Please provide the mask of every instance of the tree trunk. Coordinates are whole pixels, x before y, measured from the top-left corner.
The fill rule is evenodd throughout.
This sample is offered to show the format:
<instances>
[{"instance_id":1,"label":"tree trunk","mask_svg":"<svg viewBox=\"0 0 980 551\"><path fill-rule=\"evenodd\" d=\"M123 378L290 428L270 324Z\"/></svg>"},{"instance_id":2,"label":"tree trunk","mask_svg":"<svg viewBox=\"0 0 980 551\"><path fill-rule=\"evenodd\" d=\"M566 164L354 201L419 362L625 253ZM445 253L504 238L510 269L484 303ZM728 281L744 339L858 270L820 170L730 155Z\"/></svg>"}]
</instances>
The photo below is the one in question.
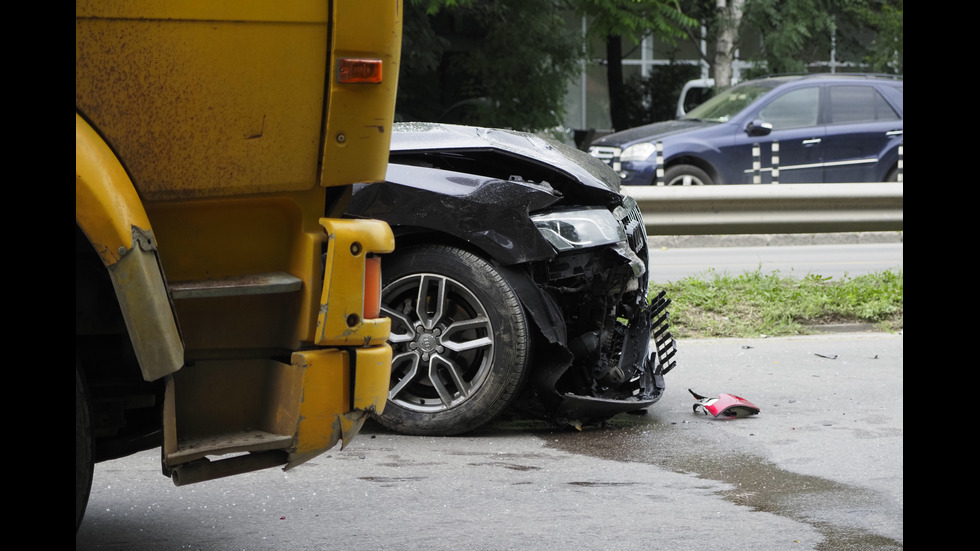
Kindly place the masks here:
<instances>
[{"instance_id":1,"label":"tree trunk","mask_svg":"<svg viewBox=\"0 0 980 551\"><path fill-rule=\"evenodd\" d=\"M719 29L717 37L713 67L715 86L718 91L732 86L733 65L738 37L738 33L743 12L745 0L716 0L716 10L718 15Z\"/></svg>"},{"instance_id":2,"label":"tree trunk","mask_svg":"<svg viewBox=\"0 0 980 551\"><path fill-rule=\"evenodd\" d=\"M610 116L613 129L617 131L626 129L628 125L625 113L624 86L622 62L622 52L621 37L617 35L606 36L607 64L607 82L610 104Z\"/></svg>"}]
</instances>

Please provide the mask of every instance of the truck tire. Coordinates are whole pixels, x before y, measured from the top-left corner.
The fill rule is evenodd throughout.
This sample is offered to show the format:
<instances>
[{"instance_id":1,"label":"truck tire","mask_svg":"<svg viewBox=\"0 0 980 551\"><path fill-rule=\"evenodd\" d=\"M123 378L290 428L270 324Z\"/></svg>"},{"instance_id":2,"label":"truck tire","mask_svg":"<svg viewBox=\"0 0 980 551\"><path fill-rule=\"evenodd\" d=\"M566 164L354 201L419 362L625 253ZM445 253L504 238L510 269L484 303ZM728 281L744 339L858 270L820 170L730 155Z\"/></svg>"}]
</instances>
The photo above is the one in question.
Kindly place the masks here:
<instances>
[{"instance_id":1,"label":"truck tire","mask_svg":"<svg viewBox=\"0 0 980 551\"><path fill-rule=\"evenodd\" d=\"M89 398L85 382L78 366L76 364L76 533L79 528L85 512L91 489L94 467L94 459Z\"/></svg>"}]
</instances>

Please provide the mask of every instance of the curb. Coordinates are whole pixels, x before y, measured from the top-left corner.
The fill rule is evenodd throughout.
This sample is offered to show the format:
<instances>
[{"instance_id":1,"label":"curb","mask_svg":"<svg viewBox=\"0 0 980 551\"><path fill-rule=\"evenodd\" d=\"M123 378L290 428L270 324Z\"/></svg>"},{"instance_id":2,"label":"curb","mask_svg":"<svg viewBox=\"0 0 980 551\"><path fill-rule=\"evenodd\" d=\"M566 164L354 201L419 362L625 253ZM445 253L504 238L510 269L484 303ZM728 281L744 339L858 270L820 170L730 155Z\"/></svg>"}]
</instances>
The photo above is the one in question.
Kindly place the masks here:
<instances>
[{"instance_id":1,"label":"curb","mask_svg":"<svg viewBox=\"0 0 980 551\"><path fill-rule=\"evenodd\" d=\"M850 232L799 234L755 234L709 235L648 236L648 243L651 248L741 247L790 246L812 245L855 244L903 243L903 231L882 231L878 232Z\"/></svg>"}]
</instances>

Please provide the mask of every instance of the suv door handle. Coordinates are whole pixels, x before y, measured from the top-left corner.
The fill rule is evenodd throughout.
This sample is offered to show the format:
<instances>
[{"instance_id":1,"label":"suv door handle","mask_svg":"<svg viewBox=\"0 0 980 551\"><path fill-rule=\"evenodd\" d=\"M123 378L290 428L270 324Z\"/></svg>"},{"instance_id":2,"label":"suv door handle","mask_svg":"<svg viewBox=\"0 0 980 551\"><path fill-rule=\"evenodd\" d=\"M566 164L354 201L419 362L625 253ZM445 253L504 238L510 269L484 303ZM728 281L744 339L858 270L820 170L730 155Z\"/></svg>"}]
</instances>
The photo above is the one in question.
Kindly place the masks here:
<instances>
[{"instance_id":1,"label":"suv door handle","mask_svg":"<svg viewBox=\"0 0 980 551\"><path fill-rule=\"evenodd\" d=\"M903 130L894 130L886 132L886 136L888 137L899 136L903 135Z\"/></svg>"},{"instance_id":2,"label":"suv door handle","mask_svg":"<svg viewBox=\"0 0 980 551\"><path fill-rule=\"evenodd\" d=\"M806 139L802 141L803 146L804 145L813 145L818 144L822 141L821 140L820 138L814 138L810 139Z\"/></svg>"}]
</instances>

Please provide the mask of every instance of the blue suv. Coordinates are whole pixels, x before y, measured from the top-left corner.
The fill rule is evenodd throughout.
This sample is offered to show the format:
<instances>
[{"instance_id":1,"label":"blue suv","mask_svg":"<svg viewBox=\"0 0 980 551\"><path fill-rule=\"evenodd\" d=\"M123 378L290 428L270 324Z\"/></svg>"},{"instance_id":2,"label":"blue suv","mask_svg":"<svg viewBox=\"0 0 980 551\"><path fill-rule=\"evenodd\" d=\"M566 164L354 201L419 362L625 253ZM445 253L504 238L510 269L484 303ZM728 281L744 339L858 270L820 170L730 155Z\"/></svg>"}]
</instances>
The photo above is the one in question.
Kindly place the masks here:
<instances>
[{"instance_id":1,"label":"blue suv","mask_svg":"<svg viewBox=\"0 0 980 551\"><path fill-rule=\"evenodd\" d=\"M611 166L620 176L624 185L705 185L718 184L860 182L896 181L899 177L900 149L903 143L903 82L901 77L847 74L813 74L809 75L772 77L743 82L713 97L678 120L655 123L611 134L593 142L588 152Z\"/></svg>"}]
</instances>

